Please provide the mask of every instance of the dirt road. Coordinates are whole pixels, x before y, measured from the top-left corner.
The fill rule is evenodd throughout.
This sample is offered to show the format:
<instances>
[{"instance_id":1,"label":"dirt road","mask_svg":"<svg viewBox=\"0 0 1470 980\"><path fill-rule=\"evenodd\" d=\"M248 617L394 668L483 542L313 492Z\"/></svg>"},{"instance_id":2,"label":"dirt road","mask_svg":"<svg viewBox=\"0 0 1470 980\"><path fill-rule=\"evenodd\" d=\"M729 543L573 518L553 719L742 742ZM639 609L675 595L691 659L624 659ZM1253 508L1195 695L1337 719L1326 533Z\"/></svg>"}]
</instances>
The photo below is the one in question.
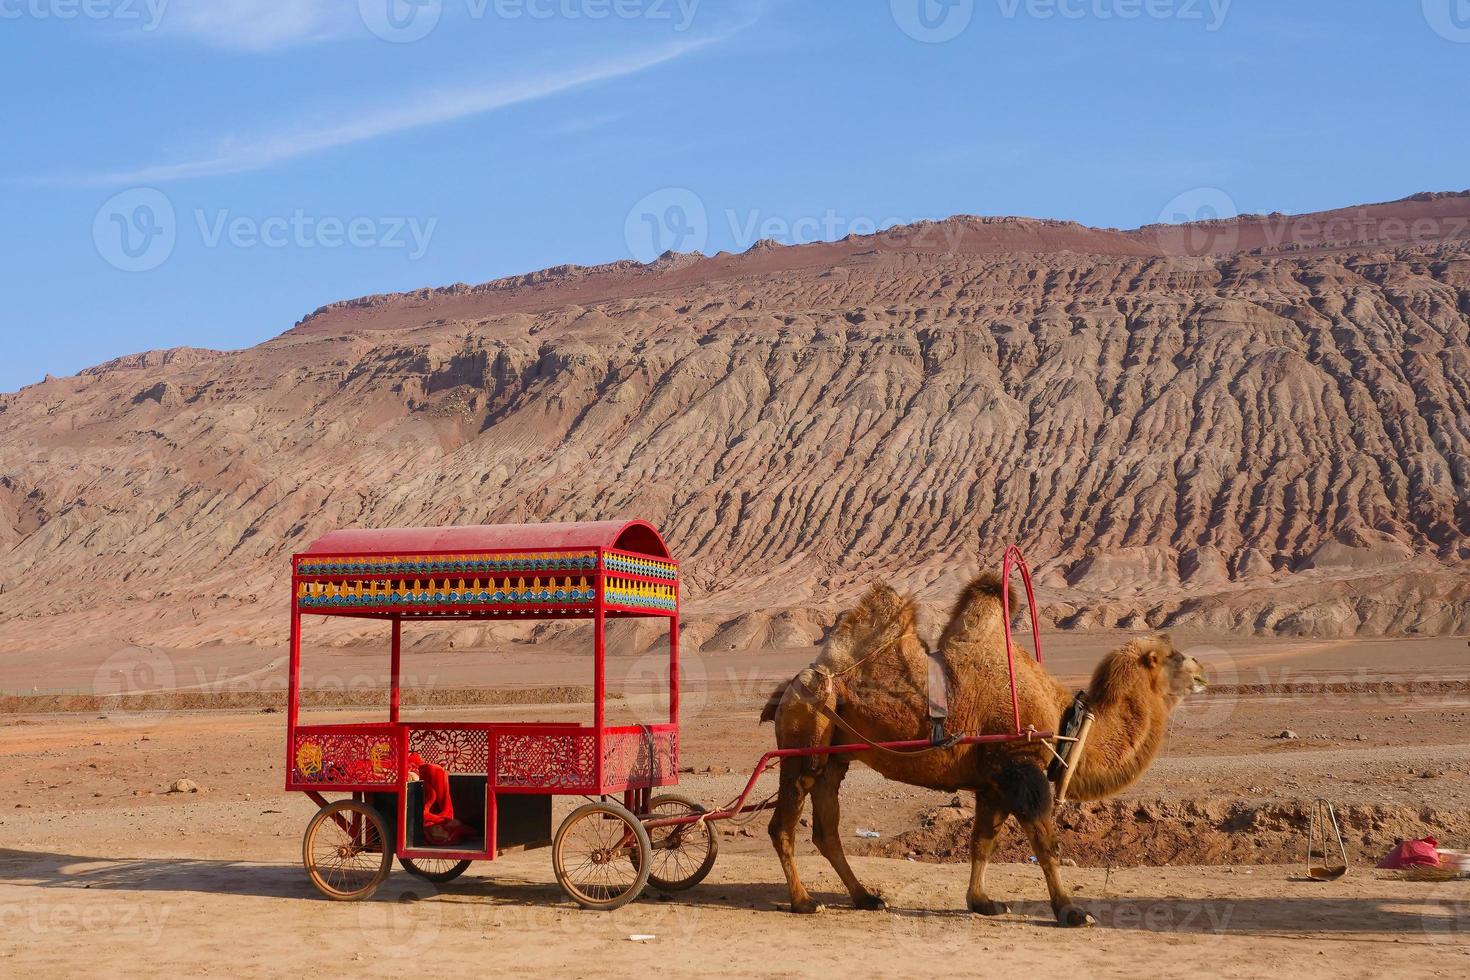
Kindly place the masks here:
<instances>
[{"instance_id":1,"label":"dirt road","mask_svg":"<svg viewBox=\"0 0 1470 980\"><path fill-rule=\"evenodd\" d=\"M875 843L855 839L857 827L877 831L889 857L857 857L858 873L889 896L891 911L865 914L846 907L837 879L805 839L799 857L810 888L832 907L820 917L794 917L760 820L723 838L715 873L698 889L665 901L653 893L615 914L588 913L572 907L553 883L548 852L538 851L479 866L453 885L436 888L397 871L372 902L343 906L317 896L299 863L300 837L313 808L302 796L282 792L282 714L160 711L4 716L0 726L0 976L149 975L438 975L505 970L535 976L709 975L908 976L929 971L1136 976L1465 976L1470 970L1470 882L1431 884L1382 879L1363 863L1333 885L1295 881L1295 866L1264 863L1299 846L1292 826L1210 825L1207 833L1232 836L1218 866L1132 867L1180 844L1180 806L1209 817L1216 805L1298 805L1319 795L1393 819L1350 844L1361 858L1387 834L1418 832L1423 818L1460 828L1470 816L1469 711L1465 690L1391 691L1368 685L1316 696L1215 697L1180 710L1164 754L1113 815L1085 823L1092 844L1123 836L1107 820L1128 821L1129 853L1086 847L1080 830L1063 832L1062 847L1085 865L1063 871L1100 926L1080 934L1053 928L1039 871L1023 862L998 868L991 891L1015 904L1016 914L996 921L962 913L966 869L912 833L951 797L885 782L856 769L844 789L842 831L855 855ZM753 719L771 677L789 667L787 656L752 662L687 690L680 779L684 792L710 803L730 798L772 736ZM459 709L414 707L410 717L584 719L586 704L508 704ZM631 685L611 711L624 721L660 711ZM313 721L376 718L378 711L313 711ZM1399 670L1445 676L1442 668L1399 660ZM178 777L199 783L199 793L167 793ZM1102 853L1120 867L1086 867Z\"/></svg>"},{"instance_id":2,"label":"dirt road","mask_svg":"<svg viewBox=\"0 0 1470 980\"><path fill-rule=\"evenodd\" d=\"M1425 886L1357 874L1334 884L1296 883L1284 869L1137 869L1112 873L1082 868L1071 875L1100 926L1080 933L1052 927L1040 875L1030 868L1006 865L996 872L996 891L1017 899L1015 915L986 920L961 911L964 872L959 868L877 859L859 860L858 873L882 883L894 906L887 912L858 912L842 906L835 877L810 861L814 891L834 904L822 915L801 918L784 911L773 860L763 856L728 855L700 889L666 902L650 897L612 914L571 908L552 881L544 852L518 855L439 888L397 872L372 902L333 904L316 896L283 845L269 854L196 857L155 838L142 842L80 842L66 853L0 850L0 970L12 976L67 976L102 968L109 975L323 976L360 975L415 977L511 971L519 975L574 977L674 975L733 976L911 976L928 972L1180 977L1288 975L1301 980L1318 977L1463 976L1470 970L1470 884Z\"/></svg>"}]
</instances>

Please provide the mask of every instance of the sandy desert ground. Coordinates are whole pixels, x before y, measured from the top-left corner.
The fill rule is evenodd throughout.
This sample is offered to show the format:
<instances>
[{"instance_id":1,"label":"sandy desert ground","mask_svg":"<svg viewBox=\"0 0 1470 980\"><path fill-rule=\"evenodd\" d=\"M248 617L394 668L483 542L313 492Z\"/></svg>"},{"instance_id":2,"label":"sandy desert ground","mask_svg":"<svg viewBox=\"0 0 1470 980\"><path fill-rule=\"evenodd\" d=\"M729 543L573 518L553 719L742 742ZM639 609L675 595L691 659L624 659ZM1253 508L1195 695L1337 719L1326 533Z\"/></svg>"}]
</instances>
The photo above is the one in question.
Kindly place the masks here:
<instances>
[{"instance_id":1,"label":"sandy desert ground","mask_svg":"<svg viewBox=\"0 0 1470 980\"><path fill-rule=\"evenodd\" d=\"M1216 645L1216 666L1236 683L1182 710L1161 762L1115 808L1065 815L1064 849L1079 865L1064 870L1100 924L1086 933L1053 928L1039 873L1013 838L994 890L1014 902L1015 914L995 921L962 913L965 867L949 848L969 812L946 796L883 783L866 770L853 774L844 792L843 838L859 857L859 872L885 892L893 908L880 914L849 909L834 874L805 842L802 867L829 910L813 918L784 913L785 890L761 821L728 829L712 878L693 892L666 899L653 893L615 914L581 912L556 889L545 850L513 856L439 888L397 872L371 902L343 905L318 898L299 864L300 837L313 806L280 788L283 715L263 709L12 713L0 717L0 918L0 972L10 975L151 974L164 970L192 975L420 975L472 967L534 975L820 975L856 969L873 976L911 975L927 969L1085 971L1090 975L1237 976L1464 976L1470 967L1470 882L1426 883L1389 879L1366 863L1400 835L1432 828L1446 846L1470 844L1470 735L1463 639L1322 643L1258 641ZM715 802L732 796L771 735L754 723L755 707L772 681L811 655L800 650L688 659L681 783L694 798ZM1296 815L1317 794L1331 798L1347 818L1354 868L1330 885L1301 881L1295 861L1305 843ZM528 654L490 660L462 651L418 664L459 682L472 676L470 657L506 683L579 683L586 659ZM660 710L639 657L615 662L616 713L637 718ZM524 704L413 710L419 717L577 718L585 704ZM1079 677L1108 638L1065 636L1049 647L1058 673ZM374 717L376 709L314 711L319 718ZM347 656L369 671L370 654L323 651L323 663ZM178 777L199 783L199 793L167 793ZM877 841L856 839L858 827L879 832Z\"/></svg>"}]
</instances>

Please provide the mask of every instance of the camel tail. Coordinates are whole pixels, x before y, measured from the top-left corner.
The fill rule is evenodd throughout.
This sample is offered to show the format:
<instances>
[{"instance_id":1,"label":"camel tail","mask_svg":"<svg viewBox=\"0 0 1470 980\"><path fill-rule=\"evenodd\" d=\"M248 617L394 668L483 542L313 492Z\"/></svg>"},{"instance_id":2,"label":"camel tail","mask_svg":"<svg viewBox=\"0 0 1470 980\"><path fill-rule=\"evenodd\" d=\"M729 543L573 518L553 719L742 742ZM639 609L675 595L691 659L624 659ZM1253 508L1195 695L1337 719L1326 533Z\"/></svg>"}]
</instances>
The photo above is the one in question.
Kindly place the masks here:
<instances>
[{"instance_id":1,"label":"camel tail","mask_svg":"<svg viewBox=\"0 0 1470 980\"><path fill-rule=\"evenodd\" d=\"M1003 763L997 774L997 784L1012 814L1021 822L1032 822L1045 816L1052 807L1051 788L1042 769L1033 763L1016 760Z\"/></svg>"},{"instance_id":2,"label":"camel tail","mask_svg":"<svg viewBox=\"0 0 1470 980\"><path fill-rule=\"evenodd\" d=\"M781 684L772 692L762 710L760 717L760 723L773 722L781 701L790 683L788 681Z\"/></svg>"}]
</instances>

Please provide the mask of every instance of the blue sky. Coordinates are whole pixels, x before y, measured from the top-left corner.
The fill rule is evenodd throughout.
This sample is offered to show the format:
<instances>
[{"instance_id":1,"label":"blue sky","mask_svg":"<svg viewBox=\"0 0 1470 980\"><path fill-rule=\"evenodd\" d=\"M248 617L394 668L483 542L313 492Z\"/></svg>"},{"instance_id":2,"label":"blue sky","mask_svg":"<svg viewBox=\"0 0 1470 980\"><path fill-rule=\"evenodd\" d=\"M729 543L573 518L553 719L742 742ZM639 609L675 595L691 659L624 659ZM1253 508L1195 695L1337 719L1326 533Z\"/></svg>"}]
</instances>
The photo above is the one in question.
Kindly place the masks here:
<instances>
[{"instance_id":1,"label":"blue sky","mask_svg":"<svg viewBox=\"0 0 1470 980\"><path fill-rule=\"evenodd\" d=\"M1470 0L531 0L0 0L0 74L6 94L0 162L5 358L0 358L0 392L140 350L187 345L235 349L275 336L318 305L357 295L488 279L556 264L650 257L661 247L743 250L759 237L804 241L951 213L1026 214L1123 227L1225 211L1305 211L1470 186Z\"/></svg>"}]
</instances>

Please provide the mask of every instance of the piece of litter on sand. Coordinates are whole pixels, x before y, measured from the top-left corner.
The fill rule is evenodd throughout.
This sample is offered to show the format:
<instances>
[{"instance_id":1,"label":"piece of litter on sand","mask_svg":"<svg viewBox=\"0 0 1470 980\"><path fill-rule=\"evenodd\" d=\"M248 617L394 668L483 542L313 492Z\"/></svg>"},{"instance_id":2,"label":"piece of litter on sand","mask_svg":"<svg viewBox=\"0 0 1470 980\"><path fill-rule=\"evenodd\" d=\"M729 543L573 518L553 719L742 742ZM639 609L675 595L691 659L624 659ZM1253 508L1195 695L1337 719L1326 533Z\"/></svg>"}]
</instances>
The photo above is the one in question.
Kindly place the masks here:
<instances>
[{"instance_id":1,"label":"piece of litter on sand","mask_svg":"<svg viewBox=\"0 0 1470 980\"><path fill-rule=\"evenodd\" d=\"M878 839L882 836L879 832L864 828L857 828L855 832L855 837L863 839Z\"/></svg>"},{"instance_id":2,"label":"piece of litter on sand","mask_svg":"<svg viewBox=\"0 0 1470 980\"><path fill-rule=\"evenodd\" d=\"M652 934L633 934L628 937L631 942L642 942L651 941L656 939L656 935Z\"/></svg>"}]
</instances>

